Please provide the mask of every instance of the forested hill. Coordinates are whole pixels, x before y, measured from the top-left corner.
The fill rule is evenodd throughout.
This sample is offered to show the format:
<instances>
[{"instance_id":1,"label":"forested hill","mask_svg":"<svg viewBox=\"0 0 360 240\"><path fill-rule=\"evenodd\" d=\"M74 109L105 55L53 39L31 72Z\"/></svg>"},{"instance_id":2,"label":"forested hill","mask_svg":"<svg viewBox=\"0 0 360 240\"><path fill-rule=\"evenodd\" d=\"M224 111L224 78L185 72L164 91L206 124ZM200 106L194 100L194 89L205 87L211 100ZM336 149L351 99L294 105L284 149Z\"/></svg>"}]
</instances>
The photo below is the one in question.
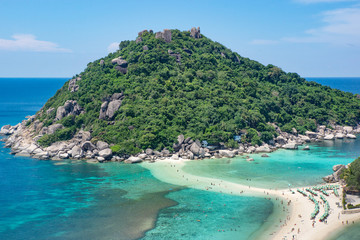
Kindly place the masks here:
<instances>
[{"instance_id":1,"label":"forested hill","mask_svg":"<svg viewBox=\"0 0 360 240\"><path fill-rule=\"evenodd\" d=\"M273 126L267 123L276 123L284 131L290 131L294 128L301 133L307 130L315 130L317 125L357 125L360 120L360 99L355 95L337 90L312 82L308 82L295 73L286 73L278 67L271 65L266 66L242 56L201 34L199 29L194 28L190 31L166 30L162 32L142 31L135 41L121 41L118 51L88 64L85 70L63 85L36 115L36 119L42 122L36 129L41 132L41 128L59 123L66 127L46 134L40 138L39 143L45 146L55 141L70 139L79 129L90 131L94 141L101 140L117 145L112 149L121 153L135 153L147 148L158 149L171 148L178 135L182 134L193 139L206 140L210 143L223 142L229 146L234 145L233 136L246 133L241 140L257 144L271 140L276 134Z\"/></svg>"}]
</instances>

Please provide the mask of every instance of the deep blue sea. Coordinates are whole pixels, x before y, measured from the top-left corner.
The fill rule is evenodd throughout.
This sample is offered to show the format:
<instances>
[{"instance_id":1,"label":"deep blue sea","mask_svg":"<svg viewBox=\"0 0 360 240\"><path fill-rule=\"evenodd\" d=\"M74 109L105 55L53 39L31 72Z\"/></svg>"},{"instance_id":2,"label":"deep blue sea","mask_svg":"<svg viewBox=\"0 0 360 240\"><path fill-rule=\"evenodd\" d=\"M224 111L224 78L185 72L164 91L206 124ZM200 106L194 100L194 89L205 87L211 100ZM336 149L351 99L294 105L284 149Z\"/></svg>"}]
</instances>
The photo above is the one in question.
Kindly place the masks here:
<instances>
[{"instance_id":1,"label":"deep blue sea","mask_svg":"<svg viewBox=\"0 0 360 240\"><path fill-rule=\"evenodd\" d=\"M319 83L323 85L329 86L332 88L337 89L355 94L360 94L360 78L358 77L343 77L345 78L338 77L326 78L322 78L316 77L318 78L307 77L306 80L311 81L313 81Z\"/></svg>"},{"instance_id":2,"label":"deep blue sea","mask_svg":"<svg viewBox=\"0 0 360 240\"><path fill-rule=\"evenodd\" d=\"M138 165L129 165L116 163L98 164L88 164L81 161L44 161L23 157L16 157L9 154L10 149L0 148L0 239L140 239L249 239L259 230L274 211L273 203L262 198L233 196L180 187L161 182L152 176L150 171ZM0 78L0 125L15 124L39 110L43 105L64 83L68 79L40 78L25 79L13 78ZM308 162L307 158L302 155L306 151L299 151L298 162L278 162L286 169L304 167L301 174L293 174L293 178L280 173L265 177L265 181L272 180L281 184L287 184L286 179L293 184L302 184L304 179L299 178L302 173L307 174L314 170L314 165L322 173L327 171L328 164L322 165L312 161ZM358 141L353 144L344 145L338 142L336 146L313 146L317 153L316 159L328 158L333 152L334 158L347 161L358 153L354 149L358 145ZM313 79L326 85L360 94L360 78ZM230 172L228 178L243 174ZM254 173L256 168L249 168L249 174ZM261 185L264 179L259 178L257 183ZM360 233L354 229L352 236ZM223 170L228 171L229 163ZM233 166L238 167L234 161ZM223 172L218 172L220 177ZM264 167L268 163L263 162Z\"/></svg>"}]
</instances>

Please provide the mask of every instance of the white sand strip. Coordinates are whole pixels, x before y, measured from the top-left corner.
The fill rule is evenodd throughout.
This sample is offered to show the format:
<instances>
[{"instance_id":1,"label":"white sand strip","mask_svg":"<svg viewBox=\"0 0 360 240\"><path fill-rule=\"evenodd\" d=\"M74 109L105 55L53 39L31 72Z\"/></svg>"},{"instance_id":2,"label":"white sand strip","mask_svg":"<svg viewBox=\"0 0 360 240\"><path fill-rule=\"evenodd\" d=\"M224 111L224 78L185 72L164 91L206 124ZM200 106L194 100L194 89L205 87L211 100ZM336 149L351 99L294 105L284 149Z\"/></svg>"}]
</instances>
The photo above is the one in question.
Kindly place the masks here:
<instances>
[{"instance_id":1,"label":"white sand strip","mask_svg":"<svg viewBox=\"0 0 360 240\"><path fill-rule=\"evenodd\" d=\"M337 197L333 194L325 198L329 201L330 207L330 214L326 222L319 222L319 218L324 212L324 207L323 202L319 196L315 197L320 204L320 211L316 218L316 222L313 227L313 221L309 218L314 209L315 205L308 198L301 195L294 188L295 194L293 194L287 189L283 189L277 190L252 187L218 179L192 175L182 170L183 166L186 164L184 160L177 160L165 159L167 160L158 161L154 163L144 162L142 166L150 170L154 176L161 181L176 185L192 188L242 196L243 195L270 198L278 202L278 207L282 209L288 216L280 222L280 219L273 219L272 229L266 232L267 236L261 236L265 239L295 239L314 240L327 239L329 235L349 224L360 219L360 213L354 214L341 214L342 208L337 207L336 202L341 203L341 198ZM340 196L342 192L340 188L339 192ZM282 228L276 228L279 224ZM332 193L332 191L327 192Z\"/></svg>"}]
</instances>

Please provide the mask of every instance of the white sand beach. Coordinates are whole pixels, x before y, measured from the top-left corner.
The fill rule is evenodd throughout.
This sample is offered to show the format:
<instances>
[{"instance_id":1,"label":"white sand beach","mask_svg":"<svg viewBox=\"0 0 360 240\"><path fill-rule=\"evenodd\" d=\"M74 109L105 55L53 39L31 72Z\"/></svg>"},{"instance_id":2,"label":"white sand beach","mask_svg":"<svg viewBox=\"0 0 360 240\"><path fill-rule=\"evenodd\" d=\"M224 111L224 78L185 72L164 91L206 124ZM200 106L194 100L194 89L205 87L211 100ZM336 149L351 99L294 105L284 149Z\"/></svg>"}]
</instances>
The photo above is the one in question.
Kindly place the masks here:
<instances>
[{"instance_id":1,"label":"white sand beach","mask_svg":"<svg viewBox=\"0 0 360 240\"><path fill-rule=\"evenodd\" d=\"M242 196L242 195L269 198L273 200L284 214L282 218L272 219L271 228L260 238L269 239L292 239L317 240L326 239L341 228L360 220L360 213L348 214L342 214L341 199L342 188L338 190L340 197L336 197L331 190L327 191L330 196L325 196L330 206L330 214L324 222L319 221L320 216L324 214L324 205L319 196L314 196L320 205L320 213L316 216L315 221L310 219L311 214L314 210L315 204L306 197L296 191L296 188L291 191L288 189L270 189L251 187L251 181L249 186L239 184L219 179L197 176L186 173L182 169L187 160L177 160L165 159L167 160L158 161L154 163L145 162L141 165L150 170L155 177L164 182L187 187ZM300 188L302 191L306 188Z\"/></svg>"}]
</instances>

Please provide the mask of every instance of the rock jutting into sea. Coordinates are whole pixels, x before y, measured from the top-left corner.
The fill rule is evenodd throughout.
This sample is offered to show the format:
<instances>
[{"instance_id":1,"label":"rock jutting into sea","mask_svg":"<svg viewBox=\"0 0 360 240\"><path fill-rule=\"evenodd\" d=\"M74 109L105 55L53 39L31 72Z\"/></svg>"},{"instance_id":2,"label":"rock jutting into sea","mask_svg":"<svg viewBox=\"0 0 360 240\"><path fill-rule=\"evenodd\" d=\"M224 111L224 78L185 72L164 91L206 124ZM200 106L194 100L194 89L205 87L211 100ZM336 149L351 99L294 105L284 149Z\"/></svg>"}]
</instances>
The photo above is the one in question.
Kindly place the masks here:
<instances>
[{"instance_id":1,"label":"rock jutting into sea","mask_svg":"<svg viewBox=\"0 0 360 240\"><path fill-rule=\"evenodd\" d=\"M202 145L200 141L187 138L183 135L179 135L176 143L173 144L174 151L171 152L165 148L161 151L156 151L151 149L147 149L133 156L127 155L123 155L119 156L113 153L108 143L101 141L97 141L92 137L90 132L81 130L70 140L56 142L47 147L41 147L37 141L43 134L53 134L56 130L64 128L61 124L55 123L47 127L43 127L36 119L34 122L35 116L31 116L26 120L14 126L6 125L1 128L0 134L6 136L5 147L12 149L11 154L22 156L27 156L45 160L48 159L58 160L65 159L77 159L94 160L91 162L122 161L126 163L139 163L143 161L154 161L169 158L176 160L182 159L195 160L207 158L232 158L238 155L257 153L265 153L261 156L267 157L266 153L274 151L281 148L295 150L301 145L311 142L329 140L331 136L337 136L342 135L346 138L352 139L356 138L356 134L360 133L360 126L354 128L347 126L336 126L333 130L324 126L319 126L316 132L306 132L306 135L296 134L291 134L281 131L280 128L273 124L278 134L269 144L265 144L253 146L246 143L239 143L239 147L227 149L222 145L211 148ZM67 107L60 106L57 110L56 118L61 118L68 115L75 114L79 115L83 113L75 101L68 101L64 106L71 105ZM345 165L334 170L334 174L324 177L325 182L334 182L338 181L340 172ZM114 95L105 101L109 105L114 101L118 101L120 106L124 95L120 93ZM100 116L111 118L113 113L107 110L102 108ZM310 150L309 146L305 146L302 150ZM247 161L253 161L253 158L248 158Z\"/></svg>"}]
</instances>

